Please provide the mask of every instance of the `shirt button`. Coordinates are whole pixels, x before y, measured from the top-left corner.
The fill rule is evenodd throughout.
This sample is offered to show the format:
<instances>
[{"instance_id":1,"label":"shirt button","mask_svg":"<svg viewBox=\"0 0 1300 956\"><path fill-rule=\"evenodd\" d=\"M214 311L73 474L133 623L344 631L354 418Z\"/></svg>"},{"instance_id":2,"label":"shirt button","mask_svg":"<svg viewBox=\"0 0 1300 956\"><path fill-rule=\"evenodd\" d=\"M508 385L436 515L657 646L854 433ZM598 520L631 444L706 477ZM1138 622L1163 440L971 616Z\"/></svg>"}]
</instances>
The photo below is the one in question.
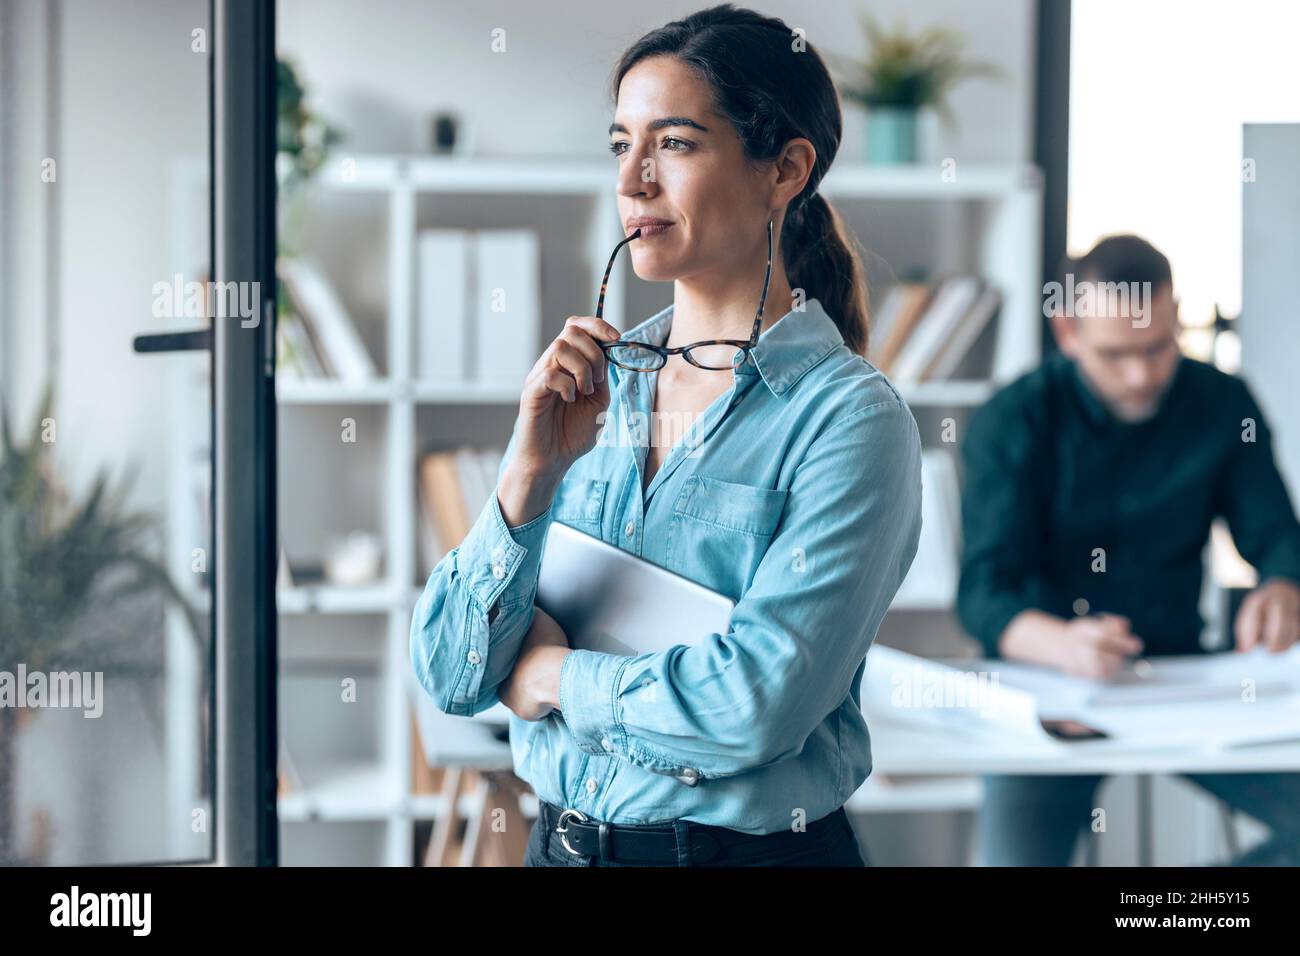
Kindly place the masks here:
<instances>
[{"instance_id":1,"label":"shirt button","mask_svg":"<svg viewBox=\"0 0 1300 956\"><path fill-rule=\"evenodd\" d=\"M629 520L624 529L626 537L632 538L635 532L635 525L634 521Z\"/></svg>"},{"instance_id":2,"label":"shirt button","mask_svg":"<svg viewBox=\"0 0 1300 956\"><path fill-rule=\"evenodd\" d=\"M685 784L691 786L695 786L699 778L699 771L693 768L685 768L682 773L675 778Z\"/></svg>"},{"instance_id":3,"label":"shirt button","mask_svg":"<svg viewBox=\"0 0 1300 956\"><path fill-rule=\"evenodd\" d=\"M482 660L478 652L474 650L470 650L467 655L467 661L472 665L477 665Z\"/></svg>"},{"instance_id":4,"label":"shirt button","mask_svg":"<svg viewBox=\"0 0 1300 956\"><path fill-rule=\"evenodd\" d=\"M504 565L500 563L494 563L492 566L492 573L494 577L499 580L504 578L506 575L506 569Z\"/></svg>"},{"instance_id":5,"label":"shirt button","mask_svg":"<svg viewBox=\"0 0 1300 956\"><path fill-rule=\"evenodd\" d=\"M586 783L586 789L589 794L595 794L598 787L597 781L593 778L589 778Z\"/></svg>"},{"instance_id":6,"label":"shirt button","mask_svg":"<svg viewBox=\"0 0 1300 956\"><path fill-rule=\"evenodd\" d=\"M610 740L606 737L601 739L601 746L608 752L612 752L614 748Z\"/></svg>"}]
</instances>

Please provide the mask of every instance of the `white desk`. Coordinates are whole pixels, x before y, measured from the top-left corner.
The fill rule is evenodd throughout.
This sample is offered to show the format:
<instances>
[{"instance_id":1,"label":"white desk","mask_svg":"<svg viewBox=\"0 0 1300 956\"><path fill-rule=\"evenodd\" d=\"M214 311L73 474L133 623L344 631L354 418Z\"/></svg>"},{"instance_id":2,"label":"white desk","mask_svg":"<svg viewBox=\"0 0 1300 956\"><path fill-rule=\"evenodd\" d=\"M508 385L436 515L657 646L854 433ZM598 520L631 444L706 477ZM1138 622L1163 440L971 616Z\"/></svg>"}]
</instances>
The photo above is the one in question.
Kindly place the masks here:
<instances>
[{"instance_id":1,"label":"white desk","mask_svg":"<svg viewBox=\"0 0 1300 956\"><path fill-rule=\"evenodd\" d=\"M873 772L906 775L1005 774L1142 774L1200 772L1300 771L1300 741L1237 747L1229 749L1148 747L1117 740L1082 741L1065 744L1058 750L1030 753L1022 743L992 732L962 733L950 728L898 721L890 715L868 711L866 717L871 736ZM510 711L500 702L472 719L500 725L509 724Z\"/></svg>"},{"instance_id":2,"label":"white desk","mask_svg":"<svg viewBox=\"0 0 1300 956\"><path fill-rule=\"evenodd\" d=\"M1300 741L1218 749L1143 746L1116 740L1079 741L1063 745L1058 751L1027 752L1023 744L994 733L961 733L953 729L901 722L869 711L866 717L871 736L873 772L914 775L989 774L1139 774L1203 772L1300 771Z\"/></svg>"},{"instance_id":3,"label":"white desk","mask_svg":"<svg viewBox=\"0 0 1300 956\"><path fill-rule=\"evenodd\" d=\"M866 713L871 739L873 773L924 776L1007 774L1068 775L1072 774L1135 775L1138 805L1138 866L1154 865L1151 775L1196 772L1280 772L1300 770L1300 741L1221 748L1197 747L1150 747L1117 740L1077 741L1051 751L1027 752L1023 743L992 732L963 733L951 728L901 722L884 715Z\"/></svg>"},{"instance_id":4,"label":"white desk","mask_svg":"<svg viewBox=\"0 0 1300 956\"><path fill-rule=\"evenodd\" d=\"M881 775L950 777L995 774L1068 775L1072 774L1133 775L1138 779L1138 864L1148 866L1153 864L1151 775L1196 772L1235 772L1300 771L1300 741L1225 748L1199 747L1150 747L1117 740L1079 741L1040 751L1029 751L1023 742L989 730L964 732L954 727L899 721L894 715L867 710L866 717L871 737L873 774L849 803L854 812L890 809L915 809L914 800L881 785ZM473 719L507 725L510 712L499 703ZM952 809L942 799L929 809ZM966 803L971 797L964 796L954 807Z\"/></svg>"}]
</instances>

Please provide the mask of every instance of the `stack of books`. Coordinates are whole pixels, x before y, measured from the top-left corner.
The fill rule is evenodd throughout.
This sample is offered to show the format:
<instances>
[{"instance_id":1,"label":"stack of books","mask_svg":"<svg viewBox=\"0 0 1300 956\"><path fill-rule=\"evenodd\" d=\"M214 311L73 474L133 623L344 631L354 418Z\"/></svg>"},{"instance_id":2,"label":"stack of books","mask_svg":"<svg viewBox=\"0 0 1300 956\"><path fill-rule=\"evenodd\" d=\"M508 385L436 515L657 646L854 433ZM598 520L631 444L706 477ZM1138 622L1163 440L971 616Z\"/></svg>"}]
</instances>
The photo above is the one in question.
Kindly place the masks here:
<instances>
[{"instance_id":1,"label":"stack of books","mask_svg":"<svg viewBox=\"0 0 1300 956\"><path fill-rule=\"evenodd\" d=\"M495 490L504 449L495 447L479 449L462 446L457 448L432 451L421 456L418 467L417 484L423 518L420 535L420 551L425 579L450 550L459 545Z\"/></svg>"},{"instance_id":2,"label":"stack of books","mask_svg":"<svg viewBox=\"0 0 1300 956\"><path fill-rule=\"evenodd\" d=\"M931 282L900 282L888 290L872 320L870 361L893 380L903 384L950 379L962 366L975 344L1001 308L1001 294L979 277L958 275Z\"/></svg>"}]
</instances>

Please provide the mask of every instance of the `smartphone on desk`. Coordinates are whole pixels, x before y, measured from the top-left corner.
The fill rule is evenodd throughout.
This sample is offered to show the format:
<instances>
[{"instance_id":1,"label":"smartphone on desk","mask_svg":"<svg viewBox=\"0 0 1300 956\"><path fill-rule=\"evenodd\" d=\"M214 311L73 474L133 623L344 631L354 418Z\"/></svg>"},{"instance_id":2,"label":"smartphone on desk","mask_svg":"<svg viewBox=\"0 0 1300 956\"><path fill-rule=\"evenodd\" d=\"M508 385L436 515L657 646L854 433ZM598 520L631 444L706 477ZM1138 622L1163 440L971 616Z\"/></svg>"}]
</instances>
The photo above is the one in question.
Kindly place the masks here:
<instances>
[{"instance_id":1,"label":"smartphone on desk","mask_svg":"<svg viewBox=\"0 0 1300 956\"><path fill-rule=\"evenodd\" d=\"M1039 722L1045 731L1055 738L1068 741L1076 741L1102 739L1109 739L1109 735L1098 729L1071 719L1044 719Z\"/></svg>"}]
</instances>

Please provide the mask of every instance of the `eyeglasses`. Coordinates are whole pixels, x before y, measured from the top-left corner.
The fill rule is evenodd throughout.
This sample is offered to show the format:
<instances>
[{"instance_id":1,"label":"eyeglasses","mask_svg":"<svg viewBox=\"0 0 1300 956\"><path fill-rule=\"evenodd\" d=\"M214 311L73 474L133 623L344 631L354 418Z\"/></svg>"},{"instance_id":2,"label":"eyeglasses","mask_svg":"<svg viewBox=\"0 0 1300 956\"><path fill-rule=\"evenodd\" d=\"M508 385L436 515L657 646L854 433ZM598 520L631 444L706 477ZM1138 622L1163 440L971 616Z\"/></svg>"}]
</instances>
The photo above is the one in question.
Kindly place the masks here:
<instances>
[{"instance_id":1,"label":"eyeglasses","mask_svg":"<svg viewBox=\"0 0 1300 956\"><path fill-rule=\"evenodd\" d=\"M744 364L757 344L771 274L773 239L773 221L769 220L767 228L768 250L765 278L756 316L749 340L705 340L674 348L633 341L598 342L609 361L623 369L639 372L650 372L662 368L670 355L681 354L686 361L699 368L709 370L731 370ZM595 316L603 319L603 305L611 271L620 249L642 233L640 228L618 243L610 257L601 286Z\"/></svg>"}]
</instances>

